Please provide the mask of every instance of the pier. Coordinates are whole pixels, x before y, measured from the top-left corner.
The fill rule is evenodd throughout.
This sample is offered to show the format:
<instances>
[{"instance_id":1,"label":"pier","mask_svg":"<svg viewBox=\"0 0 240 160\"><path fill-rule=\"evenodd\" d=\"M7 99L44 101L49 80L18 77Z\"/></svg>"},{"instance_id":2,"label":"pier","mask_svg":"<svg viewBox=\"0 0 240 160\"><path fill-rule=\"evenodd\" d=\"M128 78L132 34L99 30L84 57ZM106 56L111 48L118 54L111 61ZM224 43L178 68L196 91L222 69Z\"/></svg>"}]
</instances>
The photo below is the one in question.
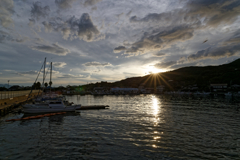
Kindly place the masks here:
<instances>
[{"instance_id":1,"label":"pier","mask_svg":"<svg viewBox=\"0 0 240 160\"><path fill-rule=\"evenodd\" d=\"M89 110L102 109L108 109L109 106L107 105L90 105L88 106L81 106L81 108L79 109L76 110Z\"/></svg>"},{"instance_id":2,"label":"pier","mask_svg":"<svg viewBox=\"0 0 240 160\"><path fill-rule=\"evenodd\" d=\"M38 94L36 91L34 94L33 92L29 98L28 99L28 94L15 97L3 99L0 99L0 116L3 116L7 114L13 110L15 108L21 105L22 104L26 103L26 102L31 100Z\"/></svg>"}]
</instances>

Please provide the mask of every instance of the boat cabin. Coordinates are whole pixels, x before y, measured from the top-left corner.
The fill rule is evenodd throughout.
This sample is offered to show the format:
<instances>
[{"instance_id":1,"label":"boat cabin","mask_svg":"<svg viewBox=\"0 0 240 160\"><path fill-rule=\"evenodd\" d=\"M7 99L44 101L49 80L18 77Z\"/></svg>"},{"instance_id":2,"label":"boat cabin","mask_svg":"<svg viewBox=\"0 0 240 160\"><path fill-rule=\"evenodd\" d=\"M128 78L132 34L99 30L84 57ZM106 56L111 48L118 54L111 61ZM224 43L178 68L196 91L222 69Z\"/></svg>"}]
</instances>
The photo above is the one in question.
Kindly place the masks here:
<instances>
[{"instance_id":1,"label":"boat cabin","mask_svg":"<svg viewBox=\"0 0 240 160\"><path fill-rule=\"evenodd\" d=\"M65 107L65 106L62 101L50 101L52 102L48 102L50 103L48 104L50 108L54 108Z\"/></svg>"}]
</instances>

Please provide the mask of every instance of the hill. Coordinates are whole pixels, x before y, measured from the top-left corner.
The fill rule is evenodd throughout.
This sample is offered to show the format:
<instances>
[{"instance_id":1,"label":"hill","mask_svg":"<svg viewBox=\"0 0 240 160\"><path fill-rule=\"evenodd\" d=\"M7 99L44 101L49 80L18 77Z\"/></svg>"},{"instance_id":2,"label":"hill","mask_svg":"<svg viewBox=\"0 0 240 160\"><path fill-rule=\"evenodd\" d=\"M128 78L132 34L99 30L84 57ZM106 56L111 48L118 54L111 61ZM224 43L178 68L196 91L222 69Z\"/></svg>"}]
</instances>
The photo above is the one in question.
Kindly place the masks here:
<instances>
[{"instance_id":1,"label":"hill","mask_svg":"<svg viewBox=\"0 0 240 160\"><path fill-rule=\"evenodd\" d=\"M193 85L198 87L199 89L204 90L208 90L210 84L219 83L236 84L240 84L240 58L230 63L217 66L206 66L204 67L196 66L180 68L172 71L162 73L152 74L141 77L134 77L111 83L105 82L98 83L86 85L82 86L90 89L94 87L138 87L143 84L147 87L155 87L161 85L167 86L167 90L178 90L184 87Z\"/></svg>"}]
</instances>

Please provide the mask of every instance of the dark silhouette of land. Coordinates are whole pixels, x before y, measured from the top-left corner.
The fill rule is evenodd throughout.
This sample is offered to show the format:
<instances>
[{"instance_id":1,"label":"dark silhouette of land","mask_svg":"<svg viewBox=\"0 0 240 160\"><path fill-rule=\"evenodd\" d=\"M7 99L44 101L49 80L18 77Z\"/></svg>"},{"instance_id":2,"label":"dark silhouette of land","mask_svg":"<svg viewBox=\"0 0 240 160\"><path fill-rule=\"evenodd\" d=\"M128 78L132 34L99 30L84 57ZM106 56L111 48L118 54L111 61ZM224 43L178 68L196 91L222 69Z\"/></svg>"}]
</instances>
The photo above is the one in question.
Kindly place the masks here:
<instances>
[{"instance_id":1,"label":"dark silhouette of land","mask_svg":"<svg viewBox=\"0 0 240 160\"><path fill-rule=\"evenodd\" d=\"M95 87L132 87L137 88L142 85L146 87L151 87L153 88L157 86L164 85L166 88L166 90L178 90L184 87L189 86L198 86L198 89L204 91L209 91L209 84L217 84L222 83L230 85L235 84L240 84L240 58L230 63L217 66L206 66L204 67L200 66L196 66L180 68L175 70L162 73L152 74L147 75L142 77L134 77L125 79L111 83L109 82L101 82L93 83L85 85L82 85L83 88L92 89Z\"/></svg>"}]
</instances>

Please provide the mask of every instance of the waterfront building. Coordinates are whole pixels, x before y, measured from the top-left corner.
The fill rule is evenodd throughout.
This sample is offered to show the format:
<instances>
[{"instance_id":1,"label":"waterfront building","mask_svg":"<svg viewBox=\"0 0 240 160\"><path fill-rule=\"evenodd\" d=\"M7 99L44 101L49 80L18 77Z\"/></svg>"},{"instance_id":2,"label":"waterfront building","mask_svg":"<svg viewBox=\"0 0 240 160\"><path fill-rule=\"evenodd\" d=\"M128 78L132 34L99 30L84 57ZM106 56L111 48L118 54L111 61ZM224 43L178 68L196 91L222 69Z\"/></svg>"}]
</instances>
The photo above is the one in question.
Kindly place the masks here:
<instances>
[{"instance_id":1,"label":"waterfront building","mask_svg":"<svg viewBox=\"0 0 240 160\"><path fill-rule=\"evenodd\" d=\"M112 92L125 93L136 93L140 90L137 88L120 88L116 87L118 88L111 88L110 91Z\"/></svg>"},{"instance_id":2,"label":"waterfront building","mask_svg":"<svg viewBox=\"0 0 240 160\"><path fill-rule=\"evenodd\" d=\"M161 85L156 87L157 93L162 93L164 91L165 87L164 85Z\"/></svg>"},{"instance_id":3,"label":"waterfront building","mask_svg":"<svg viewBox=\"0 0 240 160\"><path fill-rule=\"evenodd\" d=\"M210 88L211 92L226 92L227 90L227 88L228 84L210 84Z\"/></svg>"}]
</instances>

